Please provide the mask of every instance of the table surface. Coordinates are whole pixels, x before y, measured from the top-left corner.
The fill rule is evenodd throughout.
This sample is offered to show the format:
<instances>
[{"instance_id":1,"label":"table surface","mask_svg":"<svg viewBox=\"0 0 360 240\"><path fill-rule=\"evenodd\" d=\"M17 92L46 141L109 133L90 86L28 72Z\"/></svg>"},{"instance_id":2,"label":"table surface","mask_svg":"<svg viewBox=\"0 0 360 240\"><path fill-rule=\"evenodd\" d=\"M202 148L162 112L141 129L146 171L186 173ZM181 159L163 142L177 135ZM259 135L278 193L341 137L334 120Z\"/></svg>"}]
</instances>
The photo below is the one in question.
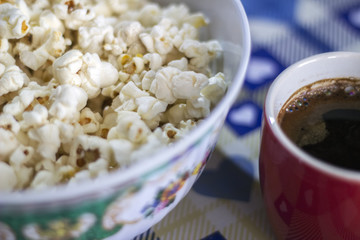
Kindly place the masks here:
<instances>
[{"instance_id":1,"label":"table surface","mask_svg":"<svg viewBox=\"0 0 360 240\"><path fill-rule=\"evenodd\" d=\"M252 51L244 86L227 117L225 125L220 135L217 147L200 178L186 196L175 209L160 222L145 233L139 236L135 240L153 239L158 240L178 240L188 239L221 240L252 239L262 240L275 239L265 213L258 178L258 161L262 107L266 92L271 83L281 71L296 61L314 54L331 51L360 51L360 0L242 0L249 19L252 42Z\"/></svg>"}]
</instances>

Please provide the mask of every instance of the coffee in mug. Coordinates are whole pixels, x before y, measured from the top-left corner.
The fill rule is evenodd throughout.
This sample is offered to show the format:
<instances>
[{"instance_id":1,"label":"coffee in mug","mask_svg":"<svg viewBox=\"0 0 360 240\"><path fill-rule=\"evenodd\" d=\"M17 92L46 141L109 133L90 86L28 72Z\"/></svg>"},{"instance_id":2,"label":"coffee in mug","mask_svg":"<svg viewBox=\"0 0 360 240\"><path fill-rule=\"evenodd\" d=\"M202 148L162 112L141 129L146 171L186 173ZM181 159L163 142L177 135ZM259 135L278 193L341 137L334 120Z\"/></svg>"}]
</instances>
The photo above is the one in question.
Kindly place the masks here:
<instances>
[{"instance_id":1,"label":"coffee in mug","mask_svg":"<svg viewBox=\"0 0 360 240\"><path fill-rule=\"evenodd\" d=\"M341 167L349 169L360 170L360 162L357 157L360 156L360 83L359 79L347 78L339 78L337 79L327 79L321 80L303 87L291 96L280 111L277 119L282 129L289 138L299 147L308 153L322 161Z\"/></svg>"}]
</instances>

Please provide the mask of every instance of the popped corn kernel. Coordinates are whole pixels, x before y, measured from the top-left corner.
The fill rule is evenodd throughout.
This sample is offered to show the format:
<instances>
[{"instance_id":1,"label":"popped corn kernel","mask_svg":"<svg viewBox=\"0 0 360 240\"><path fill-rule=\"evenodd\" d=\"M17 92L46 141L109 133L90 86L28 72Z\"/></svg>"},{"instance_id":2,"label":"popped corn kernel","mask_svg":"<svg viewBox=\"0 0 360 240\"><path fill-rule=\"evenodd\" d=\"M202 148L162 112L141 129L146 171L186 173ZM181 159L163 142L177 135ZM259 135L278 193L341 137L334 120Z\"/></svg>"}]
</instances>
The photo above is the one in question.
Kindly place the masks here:
<instances>
[{"instance_id":1,"label":"popped corn kernel","mask_svg":"<svg viewBox=\"0 0 360 240\"><path fill-rule=\"evenodd\" d=\"M20 129L20 125L19 123L12 115L4 113L1 113L0 116L0 128L2 128L9 131L14 132L12 133L16 134L18 133Z\"/></svg>"},{"instance_id":2,"label":"popped corn kernel","mask_svg":"<svg viewBox=\"0 0 360 240\"><path fill-rule=\"evenodd\" d=\"M55 184L56 182L54 176L52 172L47 170L40 170L35 176L31 183L30 187L34 189L42 189Z\"/></svg>"},{"instance_id":3,"label":"popped corn kernel","mask_svg":"<svg viewBox=\"0 0 360 240\"><path fill-rule=\"evenodd\" d=\"M114 140L110 140L109 143L113 151L115 160L119 166L126 166L130 164L131 162L130 156L134 148L134 144L129 141L130 140L122 139L112 139Z\"/></svg>"},{"instance_id":4,"label":"popped corn kernel","mask_svg":"<svg viewBox=\"0 0 360 240\"><path fill-rule=\"evenodd\" d=\"M51 33L47 34L47 38L43 44L40 47L33 51L25 50L20 52L20 59L24 65L35 71L39 69L42 66L49 60L53 61L57 57L61 56L64 51L66 47L66 43L64 38L60 32L56 31L51 31Z\"/></svg>"},{"instance_id":5,"label":"popped corn kernel","mask_svg":"<svg viewBox=\"0 0 360 240\"><path fill-rule=\"evenodd\" d=\"M28 133L30 138L36 142L37 142L37 151L43 158L48 159L55 161L56 159L56 154L59 148L61 143L60 138L59 128L54 124L46 124L46 125L36 128L30 129Z\"/></svg>"},{"instance_id":6,"label":"popped corn kernel","mask_svg":"<svg viewBox=\"0 0 360 240\"><path fill-rule=\"evenodd\" d=\"M118 72L115 67L114 67L109 63L101 60L96 53L90 54L92 53L86 53L83 57L83 64L81 70L79 74L82 80L81 86L87 93L89 98L93 98L99 95L101 88L107 87L115 83L118 79Z\"/></svg>"},{"instance_id":7,"label":"popped corn kernel","mask_svg":"<svg viewBox=\"0 0 360 240\"><path fill-rule=\"evenodd\" d=\"M100 123L101 123L102 119L101 115L97 112L95 113L89 108L87 107L80 111L80 117L79 124L82 126L84 134L85 133L94 133L97 131L98 131Z\"/></svg>"},{"instance_id":8,"label":"popped corn kernel","mask_svg":"<svg viewBox=\"0 0 360 240\"><path fill-rule=\"evenodd\" d=\"M149 65L149 69L153 70L157 70L160 69L163 63L163 60L161 56L157 53L148 53L144 55L143 60L144 58L144 63Z\"/></svg>"},{"instance_id":9,"label":"popped corn kernel","mask_svg":"<svg viewBox=\"0 0 360 240\"><path fill-rule=\"evenodd\" d=\"M61 120L73 121L79 118L80 114L79 111L85 107L87 100L88 96L85 91L81 88L71 85L65 84L57 87L54 91L50 98L53 102L48 112L53 116Z\"/></svg>"},{"instance_id":10,"label":"popped corn kernel","mask_svg":"<svg viewBox=\"0 0 360 240\"><path fill-rule=\"evenodd\" d=\"M5 67L4 65L0 64L0 96L1 96L10 92L12 92L16 91L20 89L25 85L27 85L30 80L27 76L18 66L14 65L9 66Z\"/></svg>"},{"instance_id":11,"label":"popped corn kernel","mask_svg":"<svg viewBox=\"0 0 360 240\"><path fill-rule=\"evenodd\" d=\"M144 97L139 97L135 99L137 106L138 104L137 113L143 118L141 119L150 120L154 118L159 114L165 111L168 105L167 103L157 99L151 96L142 96Z\"/></svg>"},{"instance_id":12,"label":"popped corn kernel","mask_svg":"<svg viewBox=\"0 0 360 240\"><path fill-rule=\"evenodd\" d=\"M9 158L9 162L11 166L14 166L18 168L30 162L34 154L34 148L33 148L30 146L28 146L20 145L11 155Z\"/></svg>"},{"instance_id":13,"label":"popped corn kernel","mask_svg":"<svg viewBox=\"0 0 360 240\"><path fill-rule=\"evenodd\" d=\"M88 164L96 161L101 158L106 159L111 162L112 158L112 151L108 141L102 138L96 136L84 135L78 135L74 140L70 150L69 160L72 166L76 168L87 168Z\"/></svg>"},{"instance_id":14,"label":"popped corn kernel","mask_svg":"<svg viewBox=\"0 0 360 240\"><path fill-rule=\"evenodd\" d=\"M209 84L202 89L201 91L201 95L202 95L211 101L212 104L214 104L220 101L221 97L224 95L227 88L227 84L225 81L225 77L223 73L217 73L216 75L210 78L209 79Z\"/></svg>"},{"instance_id":15,"label":"popped corn kernel","mask_svg":"<svg viewBox=\"0 0 360 240\"><path fill-rule=\"evenodd\" d=\"M217 53L221 51L221 46L216 42L211 41L207 42L201 42L196 40L190 39L185 39L179 49L180 51L184 53L186 57L190 59L190 64L196 67L197 68L201 68L205 67L209 64L210 60L214 58L217 54Z\"/></svg>"},{"instance_id":16,"label":"popped corn kernel","mask_svg":"<svg viewBox=\"0 0 360 240\"><path fill-rule=\"evenodd\" d=\"M1 161L0 162L0 190L5 191L9 191L13 189L16 186L17 182L17 178L14 169L6 163Z\"/></svg>"},{"instance_id":17,"label":"popped corn kernel","mask_svg":"<svg viewBox=\"0 0 360 240\"><path fill-rule=\"evenodd\" d=\"M151 131L149 128L141 118L140 115L135 112L129 111L119 111L118 113L117 120L117 124L115 127L111 128L108 134L108 139L114 139L118 138L122 139L126 139L134 143L140 143L145 140L148 135L149 135Z\"/></svg>"},{"instance_id":18,"label":"popped corn kernel","mask_svg":"<svg viewBox=\"0 0 360 240\"><path fill-rule=\"evenodd\" d=\"M14 116L18 116L20 115L25 111L31 110L33 109L33 105L31 105L36 103L36 104L40 102L45 104L51 92L49 90L46 86L41 86L35 82L31 81L28 86L21 89L19 91L18 95L15 97L3 107L3 112L6 113L10 114Z\"/></svg>"},{"instance_id":19,"label":"popped corn kernel","mask_svg":"<svg viewBox=\"0 0 360 240\"><path fill-rule=\"evenodd\" d=\"M172 78L181 72L179 69L172 67L165 67L157 71L157 72L154 79L151 84L150 88L150 92L152 92L158 99L166 102L170 104L174 103L176 101L176 97L173 95L172 86Z\"/></svg>"},{"instance_id":20,"label":"popped corn kernel","mask_svg":"<svg viewBox=\"0 0 360 240\"><path fill-rule=\"evenodd\" d=\"M31 127L37 127L48 123L48 112L47 108L40 104L38 104L32 109L34 110L23 112L23 119L21 122L21 128L23 129L27 129Z\"/></svg>"},{"instance_id":21,"label":"popped corn kernel","mask_svg":"<svg viewBox=\"0 0 360 240\"><path fill-rule=\"evenodd\" d=\"M57 79L60 83L61 84L69 84L77 86L81 87L80 86L82 81L80 75L78 75L83 63L82 57L83 55L80 51L76 50L72 50L68 51L62 56L56 59L53 64L53 74L56 80Z\"/></svg>"},{"instance_id":22,"label":"popped corn kernel","mask_svg":"<svg viewBox=\"0 0 360 240\"><path fill-rule=\"evenodd\" d=\"M21 38L27 34L30 28L29 24L29 20L28 16L23 13L20 9L13 5L9 3L2 3L4 4L0 4L0 38L13 39L17 39Z\"/></svg>"},{"instance_id":23,"label":"popped corn kernel","mask_svg":"<svg viewBox=\"0 0 360 240\"><path fill-rule=\"evenodd\" d=\"M208 79L204 74L192 72L193 71L185 71L176 75L171 79L172 83L172 92L174 97L178 99L192 99L197 98L200 94L201 89L205 87L208 83Z\"/></svg>"},{"instance_id":24,"label":"popped corn kernel","mask_svg":"<svg viewBox=\"0 0 360 240\"><path fill-rule=\"evenodd\" d=\"M14 133L10 131L3 128L0 128L0 159L5 159L17 148L19 144Z\"/></svg>"}]
</instances>

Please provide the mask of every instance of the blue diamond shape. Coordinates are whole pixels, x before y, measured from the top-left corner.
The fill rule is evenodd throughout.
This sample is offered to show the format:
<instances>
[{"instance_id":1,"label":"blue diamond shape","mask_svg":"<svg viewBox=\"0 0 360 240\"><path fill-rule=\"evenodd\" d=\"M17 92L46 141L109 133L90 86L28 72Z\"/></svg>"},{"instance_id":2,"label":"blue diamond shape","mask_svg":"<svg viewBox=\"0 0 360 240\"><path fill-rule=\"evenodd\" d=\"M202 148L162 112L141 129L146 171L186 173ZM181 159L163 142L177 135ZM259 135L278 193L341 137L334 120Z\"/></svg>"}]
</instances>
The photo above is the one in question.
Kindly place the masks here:
<instances>
[{"instance_id":1,"label":"blue diamond shape","mask_svg":"<svg viewBox=\"0 0 360 240\"><path fill-rule=\"evenodd\" d=\"M358 31L360 31L360 4L355 4L357 5L352 5L352 6L346 9L340 13L339 17L342 19L350 26L354 29Z\"/></svg>"},{"instance_id":2,"label":"blue diamond shape","mask_svg":"<svg viewBox=\"0 0 360 240\"><path fill-rule=\"evenodd\" d=\"M239 201L244 202L249 202L251 197L252 188L254 179L252 174L255 170L253 166L250 161L240 156L235 156L231 159L225 157L216 169L205 169L193 187L193 190L198 193L209 197L226 199ZM232 159L236 158L235 161Z\"/></svg>"},{"instance_id":3,"label":"blue diamond shape","mask_svg":"<svg viewBox=\"0 0 360 240\"><path fill-rule=\"evenodd\" d=\"M256 89L261 86L266 85L274 80L285 68L285 67L264 49L259 49L259 50L252 52L247 71L244 84L247 88L252 90Z\"/></svg>"},{"instance_id":4,"label":"blue diamond shape","mask_svg":"<svg viewBox=\"0 0 360 240\"><path fill-rule=\"evenodd\" d=\"M261 126L262 116L262 108L253 102L251 101L244 101L235 104L230 110L228 116L227 114L226 122L237 134L241 136L245 135Z\"/></svg>"},{"instance_id":5,"label":"blue diamond shape","mask_svg":"<svg viewBox=\"0 0 360 240\"><path fill-rule=\"evenodd\" d=\"M249 17L259 17L259 16L272 19L276 19L285 22L293 22L295 17L295 8L297 4L297 0L242 0L245 9Z\"/></svg>"}]
</instances>

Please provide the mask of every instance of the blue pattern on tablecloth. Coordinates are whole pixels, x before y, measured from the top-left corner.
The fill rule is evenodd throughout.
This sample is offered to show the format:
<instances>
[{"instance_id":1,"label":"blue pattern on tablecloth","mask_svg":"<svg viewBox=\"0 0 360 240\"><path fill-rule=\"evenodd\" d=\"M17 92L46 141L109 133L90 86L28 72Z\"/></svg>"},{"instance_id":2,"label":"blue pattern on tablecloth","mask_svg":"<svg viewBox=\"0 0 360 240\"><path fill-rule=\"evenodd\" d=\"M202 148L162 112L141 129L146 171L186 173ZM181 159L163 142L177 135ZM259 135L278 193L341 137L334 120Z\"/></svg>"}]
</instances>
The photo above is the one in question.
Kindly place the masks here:
<instances>
[{"instance_id":1,"label":"blue pattern on tablecloth","mask_svg":"<svg viewBox=\"0 0 360 240\"><path fill-rule=\"evenodd\" d=\"M342 12L340 12L339 16L345 21L349 24L349 26L353 27L355 30L360 31L360 1L353 6L351 6L347 8Z\"/></svg>"},{"instance_id":2,"label":"blue pattern on tablecloth","mask_svg":"<svg viewBox=\"0 0 360 240\"><path fill-rule=\"evenodd\" d=\"M254 179L252 173L253 169L252 164L248 161L239 159L235 162L225 158L215 170L205 170L195 184L194 183L193 190L198 193L205 195L209 197L218 198L228 199L246 202L250 201L250 196ZM241 165L244 169L238 166Z\"/></svg>"},{"instance_id":3,"label":"blue pattern on tablecloth","mask_svg":"<svg viewBox=\"0 0 360 240\"><path fill-rule=\"evenodd\" d=\"M240 136L242 136L261 126L262 112L262 108L255 103L249 100L245 100L237 103L231 108L228 115L227 114L226 122L231 128L232 130Z\"/></svg>"},{"instance_id":4,"label":"blue pattern on tablecloth","mask_svg":"<svg viewBox=\"0 0 360 240\"><path fill-rule=\"evenodd\" d=\"M201 239L202 240L226 240L226 238L218 231L215 232L206 237Z\"/></svg>"},{"instance_id":5,"label":"blue pattern on tablecloth","mask_svg":"<svg viewBox=\"0 0 360 240\"><path fill-rule=\"evenodd\" d=\"M293 22L294 20L295 7L298 1L295 0L243 0L242 2L247 13L248 17L257 17L267 19L275 20L285 22Z\"/></svg>"},{"instance_id":6,"label":"blue pattern on tablecloth","mask_svg":"<svg viewBox=\"0 0 360 240\"><path fill-rule=\"evenodd\" d=\"M244 87L245 87L251 90L255 90L264 85L266 85L273 81L281 71L283 71L285 67L265 49L260 48L252 51L245 78Z\"/></svg>"}]
</instances>

